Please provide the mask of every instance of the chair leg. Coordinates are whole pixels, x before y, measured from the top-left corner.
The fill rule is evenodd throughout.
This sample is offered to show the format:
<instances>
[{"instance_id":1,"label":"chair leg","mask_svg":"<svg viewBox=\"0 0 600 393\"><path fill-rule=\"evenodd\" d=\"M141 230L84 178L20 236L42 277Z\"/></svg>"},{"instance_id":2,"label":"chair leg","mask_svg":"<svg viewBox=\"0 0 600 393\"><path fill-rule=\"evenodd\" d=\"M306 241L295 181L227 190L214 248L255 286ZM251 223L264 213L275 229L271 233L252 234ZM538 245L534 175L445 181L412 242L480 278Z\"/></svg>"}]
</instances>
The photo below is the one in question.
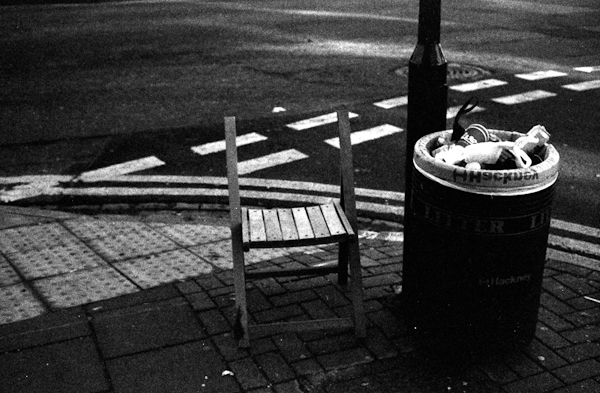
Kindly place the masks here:
<instances>
[{"instance_id":1,"label":"chair leg","mask_svg":"<svg viewBox=\"0 0 600 393\"><path fill-rule=\"evenodd\" d=\"M357 241L349 244L349 253L351 282L351 291L355 329L355 337L362 338L366 337L366 324L364 312L362 274L360 260L359 246Z\"/></svg>"},{"instance_id":2,"label":"chair leg","mask_svg":"<svg viewBox=\"0 0 600 393\"><path fill-rule=\"evenodd\" d=\"M232 251L233 257L233 269L234 277L235 299L235 312L234 335L239 341L239 347L245 348L249 348L248 317L246 295L245 268L244 261L244 253L241 247L236 249L235 244Z\"/></svg>"},{"instance_id":3,"label":"chair leg","mask_svg":"<svg viewBox=\"0 0 600 393\"><path fill-rule=\"evenodd\" d=\"M338 284L343 286L347 285L348 279L348 270L349 248L349 242L339 242L338 245Z\"/></svg>"}]
</instances>

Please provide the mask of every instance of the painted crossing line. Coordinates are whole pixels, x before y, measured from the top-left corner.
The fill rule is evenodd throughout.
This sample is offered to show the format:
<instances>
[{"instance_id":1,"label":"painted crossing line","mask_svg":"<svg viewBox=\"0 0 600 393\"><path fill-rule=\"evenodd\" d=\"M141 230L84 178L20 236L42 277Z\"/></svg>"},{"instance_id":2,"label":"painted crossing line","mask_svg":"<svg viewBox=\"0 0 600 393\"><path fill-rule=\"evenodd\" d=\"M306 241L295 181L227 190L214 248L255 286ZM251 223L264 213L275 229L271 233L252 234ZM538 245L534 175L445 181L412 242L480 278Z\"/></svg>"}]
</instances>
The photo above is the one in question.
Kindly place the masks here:
<instances>
[{"instance_id":1,"label":"painted crossing line","mask_svg":"<svg viewBox=\"0 0 600 393\"><path fill-rule=\"evenodd\" d=\"M523 93L503 97L493 98L492 101L502 104L509 105L519 104L556 96L557 94L550 92L542 90L534 90Z\"/></svg>"},{"instance_id":2,"label":"painted crossing line","mask_svg":"<svg viewBox=\"0 0 600 393\"><path fill-rule=\"evenodd\" d=\"M126 162L82 173L78 178L78 180L84 180L90 178L102 177L103 178L111 178L121 176L129 173L136 172L164 165L166 164L155 156L151 156Z\"/></svg>"},{"instance_id":3,"label":"painted crossing line","mask_svg":"<svg viewBox=\"0 0 600 393\"><path fill-rule=\"evenodd\" d=\"M385 109L391 109L399 106L403 106L407 105L408 101L408 96L401 96L399 97L393 98L386 100L380 101L373 104L378 107ZM461 108L461 106L456 106L452 107L448 107L446 117L448 119L453 119ZM486 110L484 107L478 106L469 112L470 113L482 112ZM466 91L471 91L469 90L463 90Z\"/></svg>"},{"instance_id":4,"label":"painted crossing line","mask_svg":"<svg viewBox=\"0 0 600 393\"><path fill-rule=\"evenodd\" d=\"M600 80L590 80L592 81L588 81L577 83L565 85L562 86L563 88L579 92L584 91L600 88Z\"/></svg>"},{"instance_id":5,"label":"painted crossing line","mask_svg":"<svg viewBox=\"0 0 600 393\"><path fill-rule=\"evenodd\" d=\"M292 123L286 125L286 126L295 130L303 130L320 126L337 122L337 114L338 113L335 112L311 118L306 119ZM348 114L350 119L358 117L358 114L350 112Z\"/></svg>"},{"instance_id":6,"label":"painted crossing line","mask_svg":"<svg viewBox=\"0 0 600 393\"><path fill-rule=\"evenodd\" d=\"M219 152L226 150L226 145L225 140L223 140L192 147L191 146L191 150L195 153L201 155L206 155ZM236 143L237 147L263 141L268 139L268 138L260 134L254 132L247 134L241 135L236 138Z\"/></svg>"},{"instance_id":7,"label":"painted crossing line","mask_svg":"<svg viewBox=\"0 0 600 393\"><path fill-rule=\"evenodd\" d=\"M403 129L397 127L389 124L386 124L360 131L353 132L351 135L351 144L356 145L365 142L377 139L403 131ZM323 142L339 149L340 145L339 137L335 138L328 139Z\"/></svg>"},{"instance_id":8,"label":"painted crossing line","mask_svg":"<svg viewBox=\"0 0 600 393\"><path fill-rule=\"evenodd\" d=\"M407 105L408 101L408 96L399 96L401 97L397 97L388 99L382 101L376 102L372 105L385 109L388 109L395 108L395 107Z\"/></svg>"},{"instance_id":9,"label":"painted crossing line","mask_svg":"<svg viewBox=\"0 0 600 393\"><path fill-rule=\"evenodd\" d=\"M577 71L589 73L596 72L600 71L600 66L587 66L583 67L577 67L573 69Z\"/></svg>"},{"instance_id":10,"label":"painted crossing line","mask_svg":"<svg viewBox=\"0 0 600 393\"><path fill-rule=\"evenodd\" d=\"M467 83L451 86L450 85L450 89L461 92L469 92L489 88L500 86L508 84L508 82L496 79L486 79L480 81Z\"/></svg>"},{"instance_id":11,"label":"painted crossing line","mask_svg":"<svg viewBox=\"0 0 600 393\"><path fill-rule=\"evenodd\" d=\"M515 77L522 79L531 81L535 81L550 78L560 77L569 75L567 73L558 71L550 70L544 71L538 71L529 73L521 74L515 74Z\"/></svg>"},{"instance_id":12,"label":"painted crossing line","mask_svg":"<svg viewBox=\"0 0 600 393\"><path fill-rule=\"evenodd\" d=\"M238 163L238 174L243 175L264 169L308 158L308 156L294 149L290 149L285 151L275 153L244 161Z\"/></svg>"}]
</instances>

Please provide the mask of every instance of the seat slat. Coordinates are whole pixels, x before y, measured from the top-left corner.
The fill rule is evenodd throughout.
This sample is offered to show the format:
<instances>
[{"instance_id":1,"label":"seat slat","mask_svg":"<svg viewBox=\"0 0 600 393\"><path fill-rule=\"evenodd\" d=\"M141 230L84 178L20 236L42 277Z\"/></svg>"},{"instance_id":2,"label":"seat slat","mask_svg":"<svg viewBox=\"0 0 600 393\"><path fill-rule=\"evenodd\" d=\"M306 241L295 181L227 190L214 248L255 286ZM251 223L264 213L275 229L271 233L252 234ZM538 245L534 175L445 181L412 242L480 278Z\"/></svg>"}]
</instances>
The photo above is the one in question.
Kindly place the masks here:
<instances>
[{"instance_id":1,"label":"seat slat","mask_svg":"<svg viewBox=\"0 0 600 393\"><path fill-rule=\"evenodd\" d=\"M248 208L243 208L242 206L241 210L242 222L242 243L246 249L248 247L246 246L250 241L249 231L248 218Z\"/></svg>"},{"instance_id":2,"label":"seat slat","mask_svg":"<svg viewBox=\"0 0 600 393\"><path fill-rule=\"evenodd\" d=\"M320 206L311 206L306 208L307 213L309 217L310 221L315 237L316 238L322 238L329 237L330 235L325 219L321 210Z\"/></svg>"},{"instance_id":3,"label":"seat slat","mask_svg":"<svg viewBox=\"0 0 600 393\"><path fill-rule=\"evenodd\" d=\"M258 209L248 209L248 213L250 237L250 242L264 242L267 240L266 235L265 225L263 217L262 210Z\"/></svg>"},{"instance_id":4,"label":"seat slat","mask_svg":"<svg viewBox=\"0 0 600 393\"><path fill-rule=\"evenodd\" d=\"M295 221L296 227L298 233L299 239L311 239L315 238L306 209L307 208L293 208L292 213Z\"/></svg>"},{"instance_id":5,"label":"seat slat","mask_svg":"<svg viewBox=\"0 0 600 393\"><path fill-rule=\"evenodd\" d=\"M333 203L329 203L331 204L321 205L320 207L329 230L332 236L344 234L347 233L338 215L338 213Z\"/></svg>"},{"instance_id":6,"label":"seat slat","mask_svg":"<svg viewBox=\"0 0 600 393\"><path fill-rule=\"evenodd\" d=\"M291 209L278 209L277 211L283 239L285 241L297 240L299 237L294 220L293 214Z\"/></svg>"},{"instance_id":7,"label":"seat slat","mask_svg":"<svg viewBox=\"0 0 600 393\"><path fill-rule=\"evenodd\" d=\"M277 210L273 209L267 209L263 211L263 217L265 225L266 237L268 242L279 242L283 240L283 238L279 220Z\"/></svg>"},{"instance_id":8,"label":"seat slat","mask_svg":"<svg viewBox=\"0 0 600 393\"><path fill-rule=\"evenodd\" d=\"M355 234L350 223L347 218L342 207L341 206L338 202L334 202L334 205L337 211L341 221L345 228L347 233L352 236L356 235Z\"/></svg>"}]
</instances>

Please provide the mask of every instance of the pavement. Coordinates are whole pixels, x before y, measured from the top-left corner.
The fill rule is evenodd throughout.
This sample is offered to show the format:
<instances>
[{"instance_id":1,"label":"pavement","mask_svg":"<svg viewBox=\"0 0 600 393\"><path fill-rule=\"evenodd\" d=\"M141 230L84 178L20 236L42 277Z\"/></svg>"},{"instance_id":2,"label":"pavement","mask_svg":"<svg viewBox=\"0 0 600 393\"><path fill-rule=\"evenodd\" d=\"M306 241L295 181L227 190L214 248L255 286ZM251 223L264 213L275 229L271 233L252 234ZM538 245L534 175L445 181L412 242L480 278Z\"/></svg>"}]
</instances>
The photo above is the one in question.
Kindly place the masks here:
<instances>
[{"instance_id":1,"label":"pavement","mask_svg":"<svg viewBox=\"0 0 600 393\"><path fill-rule=\"evenodd\" d=\"M8 392L339 392L600 392L600 260L548 247L536 335L528 347L474 357L442 354L422 345L405 322L398 299L402 289L402 225L361 218L360 242L368 330L366 340L356 340L351 331L334 330L254 336L249 350L238 349L232 334L233 291L227 210L222 206L190 204L146 206L142 209L110 204L58 210L55 206L35 207L0 206L0 390ZM351 308L347 292L328 277L266 279L253 282L249 288L251 319L261 322L348 314ZM295 266L336 260L335 248L315 246L298 249L252 251L248 256L249 270L275 266Z\"/></svg>"}]
</instances>

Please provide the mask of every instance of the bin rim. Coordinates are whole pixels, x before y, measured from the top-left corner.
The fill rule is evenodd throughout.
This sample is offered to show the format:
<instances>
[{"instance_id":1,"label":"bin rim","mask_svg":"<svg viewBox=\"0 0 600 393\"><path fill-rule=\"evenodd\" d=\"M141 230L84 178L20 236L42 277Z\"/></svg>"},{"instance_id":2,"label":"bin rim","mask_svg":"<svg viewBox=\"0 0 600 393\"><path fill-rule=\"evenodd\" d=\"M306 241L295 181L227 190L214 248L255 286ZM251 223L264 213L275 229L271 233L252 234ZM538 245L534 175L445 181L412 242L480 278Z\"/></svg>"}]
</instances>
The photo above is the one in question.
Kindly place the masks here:
<instances>
[{"instance_id":1,"label":"bin rim","mask_svg":"<svg viewBox=\"0 0 600 393\"><path fill-rule=\"evenodd\" d=\"M474 170L445 163L434 159L430 152L433 145L440 136L448 137L452 133L451 129L426 135L418 140L415 145L413 159L414 168L427 178L444 186L469 193L497 196L509 196L529 194L541 191L553 185L558 178L559 154L552 144L547 144L546 154L542 162L531 167L506 170ZM518 132L489 129L487 130L505 140L513 141L524 134Z\"/></svg>"}]
</instances>

